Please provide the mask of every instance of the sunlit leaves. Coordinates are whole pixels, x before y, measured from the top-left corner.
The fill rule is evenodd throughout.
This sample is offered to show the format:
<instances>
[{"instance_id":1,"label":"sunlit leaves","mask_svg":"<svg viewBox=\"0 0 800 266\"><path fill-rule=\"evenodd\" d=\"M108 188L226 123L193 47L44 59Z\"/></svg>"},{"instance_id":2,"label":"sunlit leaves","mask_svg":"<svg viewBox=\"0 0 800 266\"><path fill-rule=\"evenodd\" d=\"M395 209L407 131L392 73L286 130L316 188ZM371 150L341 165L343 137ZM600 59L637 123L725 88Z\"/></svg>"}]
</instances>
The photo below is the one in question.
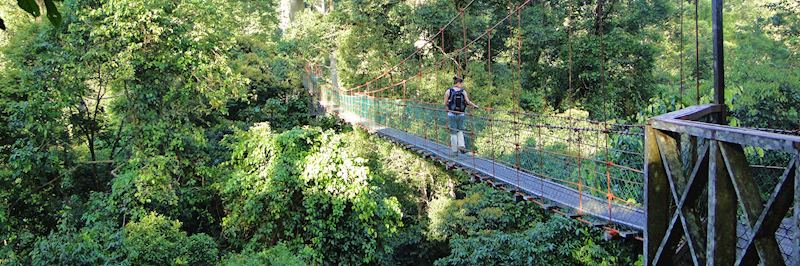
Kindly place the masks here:
<instances>
[{"instance_id":1,"label":"sunlit leaves","mask_svg":"<svg viewBox=\"0 0 800 266\"><path fill-rule=\"evenodd\" d=\"M384 254L391 252L385 241L394 234L401 223L402 214L397 199L387 196L380 189L381 180L371 172L365 159L356 156L349 140L350 134L339 134L314 128L297 128L275 135L266 124L260 124L230 139L233 155L230 165L234 170L228 180L220 184L229 213L224 219L224 231L232 243L252 247L283 240L296 245L301 243L312 250L311 259L317 263L325 261L338 261L344 263L365 263L374 262Z\"/></svg>"},{"instance_id":2,"label":"sunlit leaves","mask_svg":"<svg viewBox=\"0 0 800 266\"><path fill-rule=\"evenodd\" d=\"M204 234L197 234L189 236L180 229L181 222L169 220L163 216L151 213L140 220L126 225L124 244L130 263L138 265L165 265L169 264L176 265L209 265L216 262L218 254L217 245L212 238Z\"/></svg>"}]
</instances>

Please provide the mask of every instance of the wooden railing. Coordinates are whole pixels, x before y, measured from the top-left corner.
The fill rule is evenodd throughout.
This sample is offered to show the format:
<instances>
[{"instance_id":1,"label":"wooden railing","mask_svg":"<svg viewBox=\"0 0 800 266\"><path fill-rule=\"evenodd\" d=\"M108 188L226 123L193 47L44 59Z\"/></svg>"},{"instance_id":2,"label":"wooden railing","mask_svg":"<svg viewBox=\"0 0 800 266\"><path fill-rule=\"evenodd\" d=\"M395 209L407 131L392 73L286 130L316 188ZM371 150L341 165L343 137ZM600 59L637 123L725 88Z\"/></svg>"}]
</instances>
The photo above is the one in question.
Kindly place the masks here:
<instances>
[{"instance_id":1,"label":"wooden railing","mask_svg":"<svg viewBox=\"0 0 800 266\"><path fill-rule=\"evenodd\" d=\"M645 198L647 221L645 232L645 256L647 265L695 264L722 265L754 265L760 263L767 265L800 265L800 195L800 137L701 122L705 119L716 121L725 108L719 105L700 105L652 118L646 128L645 141L645 175L646 189ZM789 163L771 191L760 191L745 152L745 147L752 147L782 154L789 158ZM790 216L793 207L793 219L788 219L793 235L790 245L780 245L774 235L785 218ZM744 238L744 244L737 249L737 241ZM768 199L765 203L761 194L769 194ZM740 225L738 217L742 217L745 225ZM792 250L786 255L786 248Z\"/></svg>"}]
</instances>

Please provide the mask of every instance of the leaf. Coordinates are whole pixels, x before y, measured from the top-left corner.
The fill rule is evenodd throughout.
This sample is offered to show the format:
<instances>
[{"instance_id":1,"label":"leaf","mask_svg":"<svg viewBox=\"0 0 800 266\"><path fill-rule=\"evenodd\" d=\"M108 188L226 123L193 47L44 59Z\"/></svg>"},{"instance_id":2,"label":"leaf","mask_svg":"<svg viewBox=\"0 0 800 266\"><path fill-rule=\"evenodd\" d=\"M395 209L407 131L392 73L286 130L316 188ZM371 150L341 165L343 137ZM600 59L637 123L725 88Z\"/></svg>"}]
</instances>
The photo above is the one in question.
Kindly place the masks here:
<instances>
[{"instance_id":1,"label":"leaf","mask_svg":"<svg viewBox=\"0 0 800 266\"><path fill-rule=\"evenodd\" d=\"M40 15L40 11L39 7L35 1L36 0L17 0L18 6L35 17L37 17Z\"/></svg>"},{"instance_id":2,"label":"leaf","mask_svg":"<svg viewBox=\"0 0 800 266\"><path fill-rule=\"evenodd\" d=\"M55 27L59 27L62 19L61 16L54 3L54 0L44 0L47 12L47 15L48 19Z\"/></svg>"}]
</instances>

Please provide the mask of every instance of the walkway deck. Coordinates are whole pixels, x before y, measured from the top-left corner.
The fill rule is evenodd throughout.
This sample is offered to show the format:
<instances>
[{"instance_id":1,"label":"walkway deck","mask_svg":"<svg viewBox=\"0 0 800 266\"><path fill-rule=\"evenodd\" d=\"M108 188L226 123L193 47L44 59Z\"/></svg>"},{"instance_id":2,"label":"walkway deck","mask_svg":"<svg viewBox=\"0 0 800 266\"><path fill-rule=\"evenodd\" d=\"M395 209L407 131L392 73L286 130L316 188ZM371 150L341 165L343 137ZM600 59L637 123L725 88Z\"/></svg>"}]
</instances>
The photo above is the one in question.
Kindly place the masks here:
<instances>
[{"instance_id":1,"label":"walkway deck","mask_svg":"<svg viewBox=\"0 0 800 266\"><path fill-rule=\"evenodd\" d=\"M461 166L515 187L523 192L533 196L537 196L572 209L580 210L584 213L606 221L640 230L644 228L645 215L643 210L622 205L612 204L610 209L605 199L600 199L586 193L582 195L575 190L559 184L491 160L470 155L460 155L456 157L449 156L449 147L391 128L378 128L374 130L379 134L419 148L442 159Z\"/></svg>"}]
</instances>

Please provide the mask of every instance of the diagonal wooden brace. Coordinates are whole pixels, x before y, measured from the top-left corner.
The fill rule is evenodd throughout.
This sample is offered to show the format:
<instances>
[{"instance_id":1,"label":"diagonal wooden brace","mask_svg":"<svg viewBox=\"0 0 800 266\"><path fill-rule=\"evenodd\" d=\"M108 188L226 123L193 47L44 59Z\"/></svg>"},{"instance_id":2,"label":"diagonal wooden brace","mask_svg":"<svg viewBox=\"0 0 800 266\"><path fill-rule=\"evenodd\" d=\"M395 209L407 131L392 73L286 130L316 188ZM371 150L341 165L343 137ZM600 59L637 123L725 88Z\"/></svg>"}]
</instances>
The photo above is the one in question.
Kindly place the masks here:
<instances>
[{"instance_id":1,"label":"diagonal wooden brace","mask_svg":"<svg viewBox=\"0 0 800 266\"><path fill-rule=\"evenodd\" d=\"M687 239L690 244L690 251L695 254L693 263L697 265L704 264L705 248L705 229L699 218L694 213L686 210L686 206L695 205L707 181L707 177L708 172L703 170L708 169L708 155L709 147L707 143L701 150L699 161L695 165L690 178L686 187L680 198L676 200L677 204L677 208L670 221L667 233L660 243L656 256L652 263L656 265L668 264L661 259L676 245L682 234Z\"/></svg>"}]
</instances>

